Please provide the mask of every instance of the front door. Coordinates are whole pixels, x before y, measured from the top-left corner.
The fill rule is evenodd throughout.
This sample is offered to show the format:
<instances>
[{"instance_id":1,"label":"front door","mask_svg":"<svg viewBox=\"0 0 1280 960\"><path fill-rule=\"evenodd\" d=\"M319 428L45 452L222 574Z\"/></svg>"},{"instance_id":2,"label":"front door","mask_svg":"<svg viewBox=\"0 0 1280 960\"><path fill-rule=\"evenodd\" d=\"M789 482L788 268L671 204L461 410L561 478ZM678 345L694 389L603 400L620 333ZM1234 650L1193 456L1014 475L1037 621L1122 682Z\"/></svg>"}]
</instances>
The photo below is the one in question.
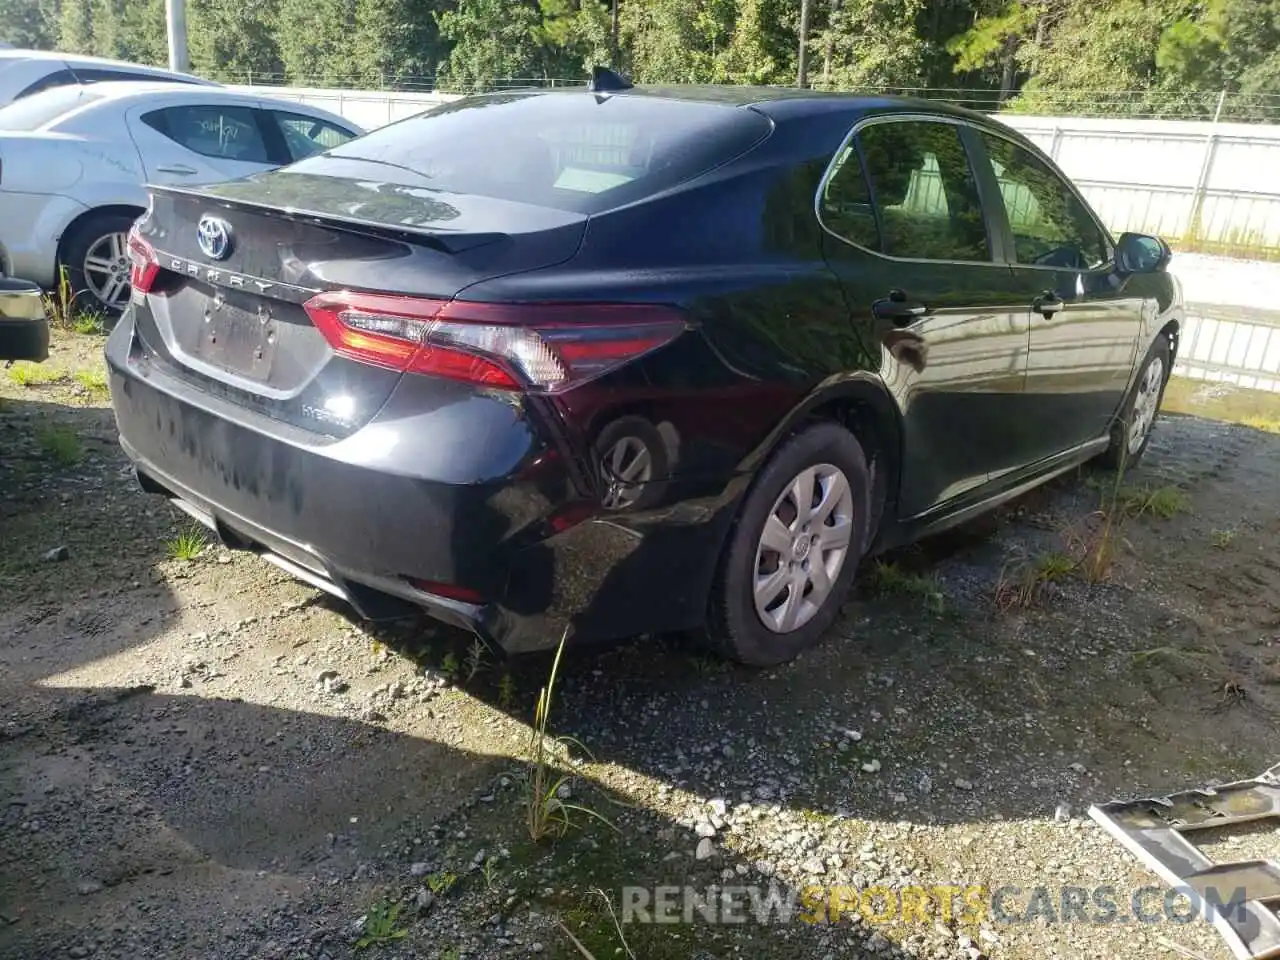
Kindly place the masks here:
<instances>
[{"instance_id":1,"label":"front door","mask_svg":"<svg viewBox=\"0 0 1280 960\"><path fill-rule=\"evenodd\" d=\"M1025 409L1036 430L1036 459L1042 459L1107 435L1128 387L1141 331L1143 298L1129 293L1113 267L1111 242L1085 203L1062 177L1031 150L1004 137L982 131L979 136L990 163L1008 221L1013 275L1029 309L1030 343Z\"/></svg>"},{"instance_id":2,"label":"front door","mask_svg":"<svg viewBox=\"0 0 1280 960\"><path fill-rule=\"evenodd\" d=\"M829 235L824 241L829 262L841 278L853 319L863 337L881 348L881 375L900 409L903 427L903 456L899 511L904 518L921 515L982 486L992 474L1025 458L1017 425L1027 363L1028 323L1026 304L1013 286L1009 266L997 259L961 126L947 121L912 117L884 117L862 122L854 139L842 150L823 188L818 210Z\"/></svg>"}]
</instances>

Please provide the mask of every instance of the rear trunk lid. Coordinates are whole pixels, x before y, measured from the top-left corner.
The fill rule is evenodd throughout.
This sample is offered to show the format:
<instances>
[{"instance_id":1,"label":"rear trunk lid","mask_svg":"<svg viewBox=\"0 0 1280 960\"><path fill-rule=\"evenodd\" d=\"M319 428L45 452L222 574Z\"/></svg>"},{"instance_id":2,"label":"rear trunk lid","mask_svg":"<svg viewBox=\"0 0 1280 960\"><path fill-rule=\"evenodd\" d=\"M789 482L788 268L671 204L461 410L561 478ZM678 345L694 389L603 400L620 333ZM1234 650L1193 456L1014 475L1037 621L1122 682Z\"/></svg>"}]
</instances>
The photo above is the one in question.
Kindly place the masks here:
<instances>
[{"instance_id":1,"label":"rear trunk lid","mask_svg":"<svg viewBox=\"0 0 1280 960\"><path fill-rule=\"evenodd\" d=\"M146 292L134 290L135 324L151 361L207 391L265 415L329 437L345 437L371 419L391 395L401 373L338 356L313 323L303 305L320 291L351 289L448 300L475 282L554 265L572 257L581 243L586 215L507 200L435 190L421 174L365 161L325 157L319 173L282 170L195 191L153 187L151 212L139 222L136 241L158 265Z\"/></svg>"}]
</instances>

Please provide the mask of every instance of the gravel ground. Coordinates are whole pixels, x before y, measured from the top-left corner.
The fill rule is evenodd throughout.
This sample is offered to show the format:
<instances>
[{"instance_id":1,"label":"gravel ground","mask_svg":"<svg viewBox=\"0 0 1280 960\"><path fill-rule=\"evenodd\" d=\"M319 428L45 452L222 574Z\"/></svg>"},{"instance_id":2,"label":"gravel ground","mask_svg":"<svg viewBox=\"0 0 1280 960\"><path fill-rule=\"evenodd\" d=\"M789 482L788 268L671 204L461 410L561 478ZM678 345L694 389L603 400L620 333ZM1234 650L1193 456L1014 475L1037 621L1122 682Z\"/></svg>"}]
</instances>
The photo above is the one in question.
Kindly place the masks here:
<instances>
[{"instance_id":1,"label":"gravel ground","mask_svg":"<svg viewBox=\"0 0 1280 960\"><path fill-rule=\"evenodd\" d=\"M591 808L561 840L537 846L528 839L522 797L530 717L549 659L501 662L427 620L375 629L259 560L210 547L181 560L171 541L189 526L178 512L134 489L97 379L99 339L61 335L42 384L0 378L0 926L0 958L578 957L701 958L1227 958L1215 932L1201 921L1137 923L1132 895L1158 883L1083 816L1090 803L1247 777L1275 763L1280 652L1280 566L1271 549L1280 528L1280 436L1198 417L1164 417L1132 490L1181 490L1168 519L1147 510L1120 523L1114 569L1095 585L1075 571L1030 578L1097 539L1098 507L1111 479L1086 473L1056 482L985 522L870 565L838 626L824 645L781 670L753 673L706 657L681 637L645 638L604 651L570 651L563 665L551 727L582 742L564 749L565 800ZM958 900L889 919L878 895L852 908L842 888L932 888L954 885ZM655 911L659 886L693 887L689 922L613 924L625 902ZM723 923L736 887L777 898L773 915ZM1278 855L1280 835L1268 828L1238 842L1215 840L1216 856ZM1161 893L1139 905L1160 914Z\"/></svg>"}]
</instances>

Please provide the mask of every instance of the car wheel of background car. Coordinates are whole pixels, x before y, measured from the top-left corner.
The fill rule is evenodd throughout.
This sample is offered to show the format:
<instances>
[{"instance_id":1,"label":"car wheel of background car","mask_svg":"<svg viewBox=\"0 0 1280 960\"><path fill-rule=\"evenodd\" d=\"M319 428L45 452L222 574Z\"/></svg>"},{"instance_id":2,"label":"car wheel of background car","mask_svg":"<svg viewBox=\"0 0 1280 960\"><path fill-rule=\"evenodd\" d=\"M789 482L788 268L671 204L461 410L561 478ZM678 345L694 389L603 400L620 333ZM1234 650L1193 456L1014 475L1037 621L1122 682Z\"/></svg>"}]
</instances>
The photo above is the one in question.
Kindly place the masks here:
<instances>
[{"instance_id":1,"label":"car wheel of background car","mask_svg":"<svg viewBox=\"0 0 1280 960\"><path fill-rule=\"evenodd\" d=\"M846 428L834 423L818 423L786 441L760 473L747 496L725 552L712 597L708 626L711 641L730 658L752 665L767 666L785 662L816 642L836 618L867 543L871 484L865 456L857 439Z\"/></svg>"},{"instance_id":2,"label":"car wheel of background car","mask_svg":"<svg viewBox=\"0 0 1280 960\"><path fill-rule=\"evenodd\" d=\"M610 423L600 434L595 443L604 489L602 504L607 510L643 509L653 505L660 497L670 466L666 443L657 429L646 418L627 416Z\"/></svg>"},{"instance_id":3,"label":"car wheel of background car","mask_svg":"<svg viewBox=\"0 0 1280 960\"><path fill-rule=\"evenodd\" d=\"M117 317L128 303L130 295L130 263L128 255L127 234L136 218L128 214L110 213L91 217L78 224L65 238L61 252L61 263L66 269L77 307L83 311L99 311L109 318Z\"/></svg>"},{"instance_id":4,"label":"car wheel of background car","mask_svg":"<svg viewBox=\"0 0 1280 960\"><path fill-rule=\"evenodd\" d=\"M1162 333L1156 339L1146 357L1134 384L1112 429L1111 444L1099 459L1101 464L1111 469L1126 471L1136 466L1148 446L1170 371L1172 353L1168 337Z\"/></svg>"}]
</instances>

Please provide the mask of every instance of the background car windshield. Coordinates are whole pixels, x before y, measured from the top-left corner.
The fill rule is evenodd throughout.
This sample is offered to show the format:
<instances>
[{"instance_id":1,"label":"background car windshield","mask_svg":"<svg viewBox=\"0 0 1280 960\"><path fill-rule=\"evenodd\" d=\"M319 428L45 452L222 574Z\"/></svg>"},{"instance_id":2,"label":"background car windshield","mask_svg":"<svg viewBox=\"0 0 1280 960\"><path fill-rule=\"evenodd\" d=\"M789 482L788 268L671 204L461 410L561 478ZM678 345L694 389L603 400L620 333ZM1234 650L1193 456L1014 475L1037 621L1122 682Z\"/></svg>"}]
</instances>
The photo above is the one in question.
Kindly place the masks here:
<instances>
[{"instance_id":1,"label":"background car windshield","mask_svg":"<svg viewBox=\"0 0 1280 960\"><path fill-rule=\"evenodd\" d=\"M326 157L368 160L416 173L435 189L513 200L590 214L655 193L736 157L769 134L772 125L763 115L744 108L638 96L598 97L581 91L542 95L512 94L463 99L372 133L323 155L292 166L292 171L324 173Z\"/></svg>"},{"instance_id":2,"label":"background car windshield","mask_svg":"<svg viewBox=\"0 0 1280 960\"><path fill-rule=\"evenodd\" d=\"M46 126L72 110L101 99L102 95L94 92L90 87L72 85L53 88L0 108L0 130L36 130Z\"/></svg>"}]
</instances>

